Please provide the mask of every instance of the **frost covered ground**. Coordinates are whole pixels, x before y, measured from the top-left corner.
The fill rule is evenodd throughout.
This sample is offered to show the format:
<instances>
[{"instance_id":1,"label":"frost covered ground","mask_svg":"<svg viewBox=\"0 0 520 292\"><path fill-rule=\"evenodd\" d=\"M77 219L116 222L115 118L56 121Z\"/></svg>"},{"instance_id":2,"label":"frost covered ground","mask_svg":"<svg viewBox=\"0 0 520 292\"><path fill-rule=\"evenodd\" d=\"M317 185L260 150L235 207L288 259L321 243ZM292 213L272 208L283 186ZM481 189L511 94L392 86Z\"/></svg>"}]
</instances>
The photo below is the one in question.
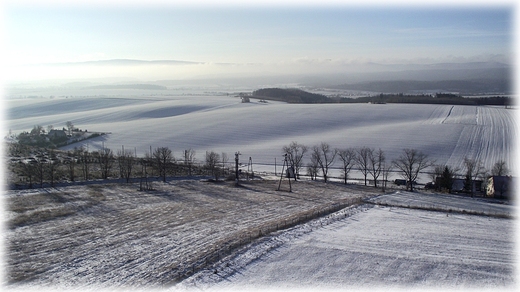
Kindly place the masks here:
<instances>
[{"instance_id":1,"label":"frost covered ground","mask_svg":"<svg viewBox=\"0 0 520 292\"><path fill-rule=\"evenodd\" d=\"M505 160L510 168L516 170L514 159L514 142L517 136L516 110L497 107L401 104L289 104L278 102L261 103L253 99L251 103L241 103L239 97L220 95L198 95L93 97L41 99L10 99L5 103L6 119L6 128L15 133L31 130L34 125L62 127L66 121L72 121L75 126L92 131L109 132L109 135L69 146L64 149L86 146L91 150L107 147L114 149L135 149L138 156L143 156L152 147L169 147L177 157L181 157L184 150L191 148L197 151L196 159L203 160L205 151L226 152L230 158L237 151L241 151L244 164L250 156L257 169L274 172L275 157L280 167L282 147L294 141L310 146L325 142L336 148L363 147L381 148L389 161L398 157L404 148L414 148L426 153L438 163L461 168L464 157L480 159L488 170L499 160Z\"/></svg>"},{"instance_id":2,"label":"frost covered ground","mask_svg":"<svg viewBox=\"0 0 520 292\"><path fill-rule=\"evenodd\" d=\"M428 211L408 208L373 205L363 205L345 209L327 216L262 239L179 284L174 290L198 291L202 290L219 291L253 290L260 289L282 291L307 289L313 291L362 289L367 291L392 289L415 290L433 289L437 291L470 290L515 291L517 287L517 257L515 253L515 221L491 216L466 215L459 213ZM432 194L393 193L370 199L391 204L424 206L430 204ZM440 198L439 203L450 209L460 205L465 211L489 212L495 204L474 199L453 196L449 198ZM506 215L513 210L512 206L500 205L490 213Z\"/></svg>"},{"instance_id":3,"label":"frost covered ground","mask_svg":"<svg viewBox=\"0 0 520 292\"><path fill-rule=\"evenodd\" d=\"M293 192L282 191L288 186L282 184L281 191L277 191L279 181L245 181L240 188L229 182L215 183L196 180L175 180L165 183L154 183L155 191L139 192L136 184L109 184L16 191L8 191L4 194L7 212L7 226L5 232L6 278L10 288L26 289L44 287L61 288L118 287L165 287L173 284L196 270L207 262L216 261L234 247L246 244L273 230L296 224L301 220L319 216L319 212L341 203L350 204L359 199L378 194L376 189L330 183L296 182L293 186Z\"/></svg>"},{"instance_id":4,"label":"frost covered ground","mask_svg":"<svg viewBox=\"0 0 520 292\"><path fill-rule=\"evenodd\" d=\"M154 182L155 191L139 192L136 184L98 184L29 190L13 190L4 192L6 205L5 258L7 288L19 290L36 289L63 289L166 288L174 291L193 290L295 289L396 288L468 288L511 289L516 287L515 224L515 206L484 199L442 194L397 192L381 195L376 188L334 183L300 181L293 184L293 192L287 192L287 181L282 182L282 191L277 191L279 181L244 181L241 188L229 182L216 183L197 180L171 180L166 183ZM346 208L338 209L338 203L343 203ZM339 211L328 214L332 207ZM366 202L358 206L361 198ZM473 212L484 215L467 215ZM422 210L429 208L443 211Z\"/></svg>"},{"instance_id":5,"label":"frost covered ground","mask_svg":"<svg viewBox=\"0 0 520 292\"><path fill-rule=\"evenodd\" d=\"M360 198L378 195L375 189L330 183L298 182L291 193L275 191L278 182L268 181L252 183L242 188L193 180L178 180L155 184L155 192L137 192L137 185L117 184L78 186L5 192L7 226L5 230L6 277L10 288L38 289L42 287L79 288L104 287L166 287L195 272L207 262L223 260L212 268L198 273L171 289L219 289L274 286L279 288L322 287L442 287L508 288L515 282L513 226L516 220L500 218L499 213L510 217L512 207L455 196L416 195L404 192L374 197L364 207L345 209L333 215L303 224L297 223L320 216L319 211ZM252 157L256 170L272 171L275 157L281 170L281 147L294 141L311 146L324 141L339 148L368 146L384 150L389 161L397 157L404 148L414 148L426 153L438 163L460 168L464 157L481 159L487 169L502 158L516 174L517 167L514 163L517 128L515 111L497 107L395 104L335 104L313 105L256 102L244 103L234 96L200 94L196 95L95 97L19 99L8 100L5 104L6 118L5 129L17 133L30 130L35 125L62 127L71 120L78 128L112 133L68 148L88 146L91 151L103 147L133 149L141 156L152 147L170 147L178 158L185 149L195 148L198 160L203 160L205 151L225 152L231 157L237 150L242 153L242 162ZM457 213L465 208L494 215L489 217ZM445 213L408 208L415 207L447 208ZM278 231L273 237L263 237L267 232L289 226L288 232ZM385 207L373 207L373 203L381 203Z\"/></svg>"}]
</instances>

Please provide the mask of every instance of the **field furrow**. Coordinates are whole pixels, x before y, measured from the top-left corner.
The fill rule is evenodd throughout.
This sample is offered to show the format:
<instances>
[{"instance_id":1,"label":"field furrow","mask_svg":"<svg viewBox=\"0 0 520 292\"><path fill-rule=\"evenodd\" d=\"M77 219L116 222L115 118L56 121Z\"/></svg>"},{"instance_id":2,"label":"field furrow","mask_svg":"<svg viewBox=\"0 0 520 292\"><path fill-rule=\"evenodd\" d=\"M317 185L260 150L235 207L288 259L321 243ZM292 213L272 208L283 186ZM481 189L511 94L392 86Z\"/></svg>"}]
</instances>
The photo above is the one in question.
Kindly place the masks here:
<instances>
[{"instance_id":1,"label":"field furrow","mask_svg":"<svg viewBox=\"0 0 520 292\"><path fill-rule=\"evenodd\" d=\"M197 269L207 261L214 261L232 245L248 242L255 238L288 224L294 224L297 217L305 213L308 219L313 213L345 200L375 195L377 190L369 189L358 191L359 187L330 183L295 182L293 192L276 191L277 181L244 182L244 188L235 188L232 183L213 183L193 180L157 183L155 191L141 192L133 185L80 186L42 190L40 200L50 207L61 203L49 202L50 194L59 195L66 191L69 196L63 196L64 200L84 199L94 192L101 193L104 199L97 204L85 209L77 210L72 214L30 224L13 226L7 233L9 256L7 262L9 283L13 285L48 285L81 287L91 285L130 286L164 286L174 282ZM9 206L14 212L24 198L23 191L12 191L9 195L13 200ZM18 211L14 217L23 215L23 211Z\"/></svg>"}]
</instances>

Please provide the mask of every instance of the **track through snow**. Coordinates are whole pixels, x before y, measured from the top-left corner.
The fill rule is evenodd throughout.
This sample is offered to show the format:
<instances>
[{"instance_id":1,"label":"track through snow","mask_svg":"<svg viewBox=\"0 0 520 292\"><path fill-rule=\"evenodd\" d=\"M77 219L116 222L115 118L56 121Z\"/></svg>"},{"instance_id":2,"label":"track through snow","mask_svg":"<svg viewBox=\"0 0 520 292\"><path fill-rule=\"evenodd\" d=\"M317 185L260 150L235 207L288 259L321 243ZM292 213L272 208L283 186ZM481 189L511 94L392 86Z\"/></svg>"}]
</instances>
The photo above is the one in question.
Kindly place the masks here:
<instances>
[{"instance_id":1,"label":"track through snow","mask_svg":"<svg viewBox=\"0 0 520 292\"><path fill-rule=\"evenodd\" d=\"M202 271L181 283L173 290L201 290L220 291L261 289L281 291L288 289L358 289L390 288L415 289L496 289L514 291L516 283L513 231L515 220L466 215L457 215L438 212L391 207L365 206L344 210L266 238L250 246L242 252L229 257L207 270Z\"/></svg>"}]
</instances>

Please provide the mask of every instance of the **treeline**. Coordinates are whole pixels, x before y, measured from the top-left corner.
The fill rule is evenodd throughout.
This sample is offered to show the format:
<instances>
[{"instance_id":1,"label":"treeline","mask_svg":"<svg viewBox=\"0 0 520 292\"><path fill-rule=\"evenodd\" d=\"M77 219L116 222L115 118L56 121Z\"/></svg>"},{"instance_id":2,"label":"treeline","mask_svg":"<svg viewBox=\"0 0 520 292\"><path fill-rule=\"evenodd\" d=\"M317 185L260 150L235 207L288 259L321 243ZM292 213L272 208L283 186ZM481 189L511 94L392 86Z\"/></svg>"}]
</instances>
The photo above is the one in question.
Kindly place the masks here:
<instances>
[{"instance_id":1,"label":"treeline","mask_svg":"<svg viewBox=\"0 0 520 292\"><path fill-rule=\"evenodd\" d=\"M89 181L99 179L120 178L129 182L139 182L139 190L152 190L152 181L160 179L164 181L173 176L211 176L217 181L222 178L234 180L236 176L235 170L229 168L229 159L226 153L217 153L213 151L207 151L203 161L197 161L195 157L196 153L193 149L184 150L180 158L174 157L172 150L167 147L158 147L146 153L144 157L137 157L136 152L123 147L115 152L108 148L92 151L77 149L65 151L32 147L18 143L11 143L8 148L11 159L8 168L12 188L21 188L47 185L52 187L61 182ZM424 153L415 149L405 148L397 158L389 160L383 150L368 147L354 148L333 148L326 142L310 147L293 141L288 145L282 147L282 153L285 157L286 176L296 180L304 168L309 177L315 181L320 175L326 183L330 178L329 172L334 164L339 165L342 180L346 184L352 170L358 170L363 176L366 187L370 178L377 189L379 181L384 191L390 172L399 173L404 179L407 189L413 191L415 182L420 174L429 168L433 169L430 173L435 188L451 192L454 180L460 177L464 178L465 189L473 195L475 191L475 183L480 179L485 179L490 176L501 176L508 175L509 171L504 161L497 162L489 173L479 161L465 157L463 169L455 169L445 165L438 165ZM241 174L252 178L255 174L246 172Z\"/></svg>"},{"instance_id":2,"label":"treeline","mask_svg":"<svg viewBox=\"0 0 520 292\"><path fill-rule=\"evenodd\" d=\"M254 98L258 98L262 99L269 100L283 101L289 103L329 103L334 101L324 95L311 93L298 89L290 89L270 88L266 88L253 91L252 96Z\"/></svg>"},{"instance_id":3,"label":"treeline","mask_svg":"<svg viewBox=\"0 0 520 292\"><path fill-rule=\"evenodd\" d=\"M55 129L53 125L48 125L46 130L42 125L35 125L30 132L25 131L17 135L10 134L9 137L15 140L20 144L30 146L53 149L84 140L104 135L106 133L98 132L90 132L75 127L71 121L67 121L66 126L61 129Z\"/></svg>"},{"instance_id":4,"label":"treeline","mask_svg":"<svg viewBox=\"0 0 520 292\"><path fill-rule=\"evenodd\" d=\"M195 150L191 149L185 150L181 158L174 157L172 150L167 147L159 147L141 157L137 157L135 151L122 148L114 153L111 149L105 148L94 151L89 151L85 149L77 149L66 151L34 147L18 143L11 143L8 148L10 159L8 165L10 188L28 188L48 186L52 187L60 183L72 183L80 181L88 181L100 179L123 179L127 182L139 182L140 190L153 190L152 181L159 179L166 182L167 177L178 176L210 176L217 180L232 175L228 163L229 159L226 153L217 153L213 151L206 152L205 160L198 162L195 158Z\"/></svg>"},{"instance_id":5,"label":"treeline","mask_svg":"<svg viewBox=\"0 0 520 292\"><path fill-rule=\"evenodd\" d=\"M470 98L448 93L438 93L434 95L424 94L415 94L411 95L402 93L392 93L386 94L382 93L378 95L354 98L342 97L328 97L324 95L311 93L298 89L265 88L253 91L251 97L266 100L270 100L281 101L289 103L303 103L307 104L328 103L404 103L427 104L440 104L463 105L486 105L509 106L513 105L513 100L511 97L503 96L479 97Z\"/></svg>"},{"instance_id":6,"label":"treeline","mask_svg":"<svg viewBox=\"0 0 520 292\"><path fill-rule=\"evenodd\" d=\"M369 96L356 98L340 98L339 102L344 103L403 103L426 104L439 104L462 105L485 105L508 106L513 105L513 98L505 96L479 97L470 98L448 93L438 93L434 96L425 94L419 95L408 95L401 93L396 94L381 94L373 96Z\"/></svg>"},{"instance_id":7,"label":"treeline","mask_svg":"<svg viewBox=\"0 0 520 292\"><path fill-rule=\"evenodd\" d=\"M377 149L368 147L354 148L332 148L328 143L322 143L311 147L294 142L281 148L285 155L289 171L286 175L295 179L299 177L301 170L306 169L307 174L314 181L320 173L326 183L329 177L329 171L336 162L340 163L341 177L346 185L350 172L355 169L363 174L365 187L370 176L377 189L380 179L384 190L390 172L398 172L404 179L404 183L410 191L413 191L418 175L427 169L432 168L429 174L432 181L428 186L441 191L445 191L451 193L454 181L461 176L464 180L464 189L473 196L476 191L476 184L480 179L484 180L491 176L503 176L508 175L509 171L505 162L501 161L496 162L490 172L485 169L481 161L465 157L463 162L464 168L460 169L444 165L438 165L424 153L415 149L404 148L400 156L390 161L387 158L385 153L381 148ZM305 165L303 161L308 152L310 162Z\"/></svg>"}]
</instances>

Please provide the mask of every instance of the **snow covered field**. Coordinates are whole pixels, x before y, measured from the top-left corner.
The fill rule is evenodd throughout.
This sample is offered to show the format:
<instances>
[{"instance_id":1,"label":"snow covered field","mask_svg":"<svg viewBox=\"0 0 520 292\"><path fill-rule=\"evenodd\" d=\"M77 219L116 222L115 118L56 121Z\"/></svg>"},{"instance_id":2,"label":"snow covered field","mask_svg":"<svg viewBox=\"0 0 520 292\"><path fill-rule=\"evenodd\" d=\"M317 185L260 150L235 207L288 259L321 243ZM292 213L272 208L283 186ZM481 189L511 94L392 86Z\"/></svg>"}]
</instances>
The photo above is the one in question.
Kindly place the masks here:
<instances>
[{"instance_id":1,"label":"snow covered field","mask_svg":"<svg viewBox=\"0 0 520 292\"><path fill-rule=\"evenodd\" d=\"M431 289L452 291L462 289L514 291L517 284L517 258L514 252L514 220L489 217L428 211L397 207L363 205L359 207L345 209L325 217L290 229L264 239L229 257L214 266L191 277L177 286L176 290L213 290L220 291L262 289L281 291L304 288L313 291L336 289L363 289L369 291L375 289ZM489 212L492 204L468 198L452 198L451 200L439 199L443 204L456 206L466 204L466 210ZM410 202L400 193L381 196L376 199L403 205ZM423 194L407 194L414 197L417 205L428 204L431 196ZM511 206L502 206L498 212L508 212Z\"/></svg>"},{"instance_id":2,"label":"snow covered field","mask_svg":"<svg viewBox=\"0 0 520 292\"><path fill-rule=\"evenodd\" d=\"M414 148L426 153L438 163L461 167L464 157L481 159L487 169L500 159L505 160L510 168L516 171L514 160L514 142L517 136L515 110L498 107L455 106L449 105L377 104L288 104L277 102L262 103L255 100L250 103L241 103L237 96L209 95L98 97L39 99L13 99L6 102L6 128L16 133L30 130L35 125L62 127L66 121L72 121L76 127L92 131L111 132L108 136L101 137L66 147L66 149L88 145L90 151L104 146L114 149L135 149L138 155L142 156L152 147L169 147L177 157L181 157L184 150L191 148L196 150L198 159L203 160L205 151L226 152L230 158L239 150L245 164L250 156L259 169L274 172L275 157L281 166L281 147L295 141L310 146L325 142L336 148L360 147L364 146L383 149L389 161L398 157L404 148Z\"/></svg>"},{"instance_id":3,"label":"snow covered field","mask_svg":"<svg viewBox=\"0 0 520 292\"><path fill-rule=\"evenodd\" d=\"M318 212L342 202L347 204L361 198L377 194L376 189L330 183L297 182L293 186L293 192L277 191L278 181L267 181L243 182L243 187L234 187L233 183L213 183L196 180L175 180L165 183L159 182L153 183L156 191L140 192L137 184L110 184L16 191L8 191L4 194L7 212L6 217L8 225L5 231L6 255L6 279L13 288L27 289L32 287L83 288L94 286L119 287L162 287L170 285L204 264L206 260L214 261L234 245L242 245L274 229L297 223L297 218L318 216Z\"/></svg>"},{"instance_id":4,"label":"snow covered field","mask_svg":"<svg viewBox=\"0 0 520 292\"><path fill-rule=\"evenodd\" d=\"M254 183L241 188L192 180L176 180L155 184L156 192L137 192L137 185L94 185L4 192L8 211L4 216L11 227L5 229L7 281L22 289L43 287L86 288L93 286L142 287L165 287L193 271L207 259L226 257L219 251L246 244L245 248L234 253L211 269L196 274L172 289L265 287L266 283L280 288L317 286L326 288L395 286L400 287L508 287L517 280L514 276L513 227L516 220L470 215L447 211L475 210L493 215L514 213L514 207L454 196L401 193L379 196L376 189L350 185L302 181L295 185L292 193L276 192L277 182L269 181ZM243 164L252 156L256 171L274 171L274 159L278 158L278 171L281 167L281 148L293 140L311 147L324 141L337 148L368 146L384 150L389 161L401 154L403 148L414 148L426 153L438 163L461 167L464 157L481 159L487 169L502 158L516 174L515 153L517 130L516 111L499 107L395 104L333 104L313 105L257 102L241 103L239 97L211 94L194 95L13 99L5 103L6 117L5 132L30 131L34 125L61 127L69 120L78 128L111 133L64 149L88 145L90 151L103 147L134 149L141 156L152 147L169 147L178 158L186 148L196 149L198 160L203 160L205 151L226 152L229 157L240 150ZM348 209L254 241L280 224L294 225L296 216L315 217L318 210L343 202L371 196L369 203L380 203L394 207L374 207L370 204ZM402 207L420 207L445 208L447 212L434 212Z\"/></svg>"},{"instance_id":5,"label":"snow covered field","mask_svg":"<svg viewBox=\"0 0 520 292\"><path fill-rule=\"evenodd\" d=\"M440 195L434 208L445 207L445 212L419 210L400 206L428 206L437 194L397 192L381 195L372 187L305 181L295 182L293 192L277 191L277 181L246 181L238 189L231 183L214 183L197 180L171 180L166 183L155 182L156 191L139 192L134 184L111 184L10 191L5 192L8 225L5 230L6 278L11 289L21 290L47 288L74 289L123 288L167 288L175 291L209 289L308 288L383 287L410 288L510 288L516 284L514 244L515 220L505 218L517 213L514 206L468 197ZM325 216L316 213L340 202L351 203L363 198L369 203L345 208ZM467 215L461 212L481 212L492 216ZM178 280L194 272L192 276L177 284ZM310 219L300 224L296 218ZM385 203L386 207L372 204Z\"/></svg>"}]
</instances>

